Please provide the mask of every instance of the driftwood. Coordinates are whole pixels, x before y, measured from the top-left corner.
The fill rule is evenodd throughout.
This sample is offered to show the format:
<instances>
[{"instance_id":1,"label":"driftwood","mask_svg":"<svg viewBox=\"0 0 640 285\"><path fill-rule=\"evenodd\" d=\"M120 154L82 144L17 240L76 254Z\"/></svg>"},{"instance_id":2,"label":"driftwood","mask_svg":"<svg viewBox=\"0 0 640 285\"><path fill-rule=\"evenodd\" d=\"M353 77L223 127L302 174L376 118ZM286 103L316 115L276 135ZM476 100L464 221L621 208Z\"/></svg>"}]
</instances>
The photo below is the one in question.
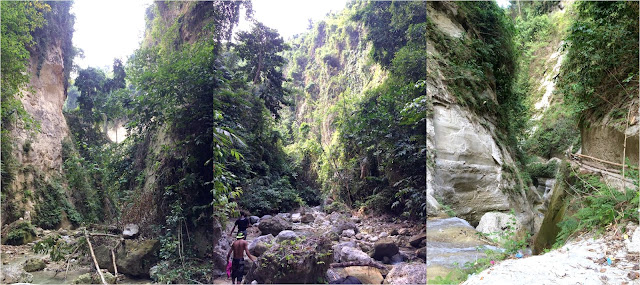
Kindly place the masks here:
<instances>
[{"instance_id":1,"label":"driftwood","mask_svg":"<svg viewBox=\"0 0 640 285\"><path fill-rule=\"evenodd\" d=\"M330 264L330 268L342 267L359 266L366 266L373 267L384 270L387 269L385 266L377 262L372 262L374 261L368 262L364 262L350 261L352 262L332 263Z\"/></svg>"},{"instance_id":2,"label":"driftwood","mask_svg":"<svg viewBox=\"0 0 640 285\"><path fill-rule=\"evenodd\" d=\"M103 284L107 284L101 271L94 253L91 242L90 241L89 236L86 231L86 229L85 228L84 233L85 237L88 245L89 245L90 252L94 262L95 266Z\"/></svg>"}]
</instances>

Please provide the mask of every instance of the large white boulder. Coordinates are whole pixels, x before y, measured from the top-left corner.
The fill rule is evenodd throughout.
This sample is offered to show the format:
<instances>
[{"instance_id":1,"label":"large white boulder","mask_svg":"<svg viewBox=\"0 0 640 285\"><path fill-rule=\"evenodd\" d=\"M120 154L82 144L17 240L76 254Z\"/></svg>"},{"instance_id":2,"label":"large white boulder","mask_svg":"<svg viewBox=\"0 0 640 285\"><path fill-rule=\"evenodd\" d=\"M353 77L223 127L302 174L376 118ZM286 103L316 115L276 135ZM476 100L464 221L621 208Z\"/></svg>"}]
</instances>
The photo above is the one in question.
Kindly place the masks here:
<instances>
[{"instance_id":1,"label":"large white boulder","mask_svg":"<svg viewBox=\"0 0 640 285\"><path fill-rule=\"evenodd\" d=\"M476 229L478 231L487 234L491 238L501 242L506 238L509 238L509 231L513 232L517 238L523 237L525 233L522 225L515 215L510 213L494 212L488 212L483 215Z\"/></svg>"}]
</instances>

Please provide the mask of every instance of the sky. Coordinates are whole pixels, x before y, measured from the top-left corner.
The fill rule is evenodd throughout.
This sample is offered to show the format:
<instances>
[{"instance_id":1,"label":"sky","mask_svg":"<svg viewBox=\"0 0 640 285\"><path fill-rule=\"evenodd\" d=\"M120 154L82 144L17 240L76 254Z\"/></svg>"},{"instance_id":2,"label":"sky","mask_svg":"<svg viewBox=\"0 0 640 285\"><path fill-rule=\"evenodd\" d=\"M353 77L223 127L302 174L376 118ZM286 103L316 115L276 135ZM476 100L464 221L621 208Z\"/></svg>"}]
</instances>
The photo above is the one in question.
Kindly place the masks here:
<instances>
[{"instance_id":1,"label":"sky","mask_svg":"<svg viewBox=\"0 0 640 285\"><path fill-rule=\"evenodd\" d=\"M90 66L110 70L113 63L114 58L119 58L124 62L139 46L143 38L145 19L145 9L151 4L153 0L75 0L71 10L75 17L75 32L73 38L74 46L83 50L84 58L76 58L75 62L82 68L86 68ZM286 39L296 34L306 31L309 19L316 21L320 20L330 11L339 11L344 8L348 0L253 0L254 17L269 27L274 28ZM250 24L243 20L237 28L241 30L250 30Z\"/></svg>"}]
</instances>

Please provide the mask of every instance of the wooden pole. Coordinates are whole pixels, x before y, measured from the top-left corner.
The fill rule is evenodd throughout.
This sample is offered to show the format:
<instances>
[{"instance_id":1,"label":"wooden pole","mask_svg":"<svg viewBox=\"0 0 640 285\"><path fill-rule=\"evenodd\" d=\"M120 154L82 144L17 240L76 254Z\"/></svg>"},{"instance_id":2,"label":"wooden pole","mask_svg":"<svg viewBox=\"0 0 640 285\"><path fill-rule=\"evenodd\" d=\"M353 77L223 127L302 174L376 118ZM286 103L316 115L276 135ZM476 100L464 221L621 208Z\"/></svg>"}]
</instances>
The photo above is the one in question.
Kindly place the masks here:
<instances>
[{"instance_id":1,"label":"wooden pole","mask_svg":"<svg viewBox=\"0 0 640 285\"><path fill-rule=\"evenodd\" d=\"M623 166L622 167L622 176L624 179L625 175L625 173L626 159L625 161L626 155L626 148L627 136L626 132L628 128L629 124L629 118L631 113L631 109L632 105L629 107L628 114L626 120L626 125L624 133L623 151L622 162ZM626 180L623 179L623 187L623 191L626 191Z\"/></svg>"},{"instance_id":2,"label":"wooden pole","mask_svg":"<svg viewBox=\"0 0 640 285\"><path fill-rule=\"evenodd\" d=\"M107 284L101 271L94 253L94 251L92 247L92 245L89 239L89 235L87 233L85 228L84 232L85 238L89 246L90 252L94 262L94 264L103 284L105 285Z\"/></svg>"},{"instance_id":3,"label":"wooden pole","mask_svg":"<svg viewBox=\"0 0 640 285\"><path fill-rule=\"evenodd\" d=\"M112 260L114 269L115 283L117 284L118 271L117 268L115 256L113 249L111 251Z\"/></svg>"}]
</instances>

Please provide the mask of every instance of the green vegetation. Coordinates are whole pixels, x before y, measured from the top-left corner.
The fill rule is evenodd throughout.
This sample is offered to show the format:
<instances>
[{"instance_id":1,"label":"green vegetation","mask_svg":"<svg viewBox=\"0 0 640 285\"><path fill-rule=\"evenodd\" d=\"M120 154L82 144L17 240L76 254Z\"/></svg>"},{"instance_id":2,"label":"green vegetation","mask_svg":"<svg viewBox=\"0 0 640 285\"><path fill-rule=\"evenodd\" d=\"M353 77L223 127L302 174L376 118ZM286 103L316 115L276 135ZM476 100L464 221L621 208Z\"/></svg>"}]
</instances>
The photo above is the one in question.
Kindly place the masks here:
<instances>
[{"instance_id":1,"label":"green vegetation","mask_svg":"<svg viewBox=\"0 0 640 285\"><path fill-rule=\"evenodd\" d=\"M568 240L577 233L594 231L599 235L606 229L611 226L617 227L626 225L628 222L639 223L637 207L640 200L640 192L636 190L638 189L638 170L628 165L626 176L634 181L633 188L627 188L622 191L608 185L603 182L596 176L580 174L574 171L571 174L575 183L570 186L572 199L567 209L563 219L558 225L560 231L557 236L554 248L561 247Z\"/></svg>"},{"instance_id":2,"label":"green vegetation","mask_svg":"<svg viewBox=\"0 0 640 285\"><path fill-rule=\"evenodd\" d=\"M639 68L637 59L639 51L638 40L638 2L577 2L574 6L576 16L570 27L567 39L567 55L561 71L558 87L565 97L565 101L580 117L583 122L588 118L594 121L602 119L605 114L614 113L618 108L622 109L617 118L626 119L628 104L638 93L638 76Z\"/></svg>"}]
</instances>

